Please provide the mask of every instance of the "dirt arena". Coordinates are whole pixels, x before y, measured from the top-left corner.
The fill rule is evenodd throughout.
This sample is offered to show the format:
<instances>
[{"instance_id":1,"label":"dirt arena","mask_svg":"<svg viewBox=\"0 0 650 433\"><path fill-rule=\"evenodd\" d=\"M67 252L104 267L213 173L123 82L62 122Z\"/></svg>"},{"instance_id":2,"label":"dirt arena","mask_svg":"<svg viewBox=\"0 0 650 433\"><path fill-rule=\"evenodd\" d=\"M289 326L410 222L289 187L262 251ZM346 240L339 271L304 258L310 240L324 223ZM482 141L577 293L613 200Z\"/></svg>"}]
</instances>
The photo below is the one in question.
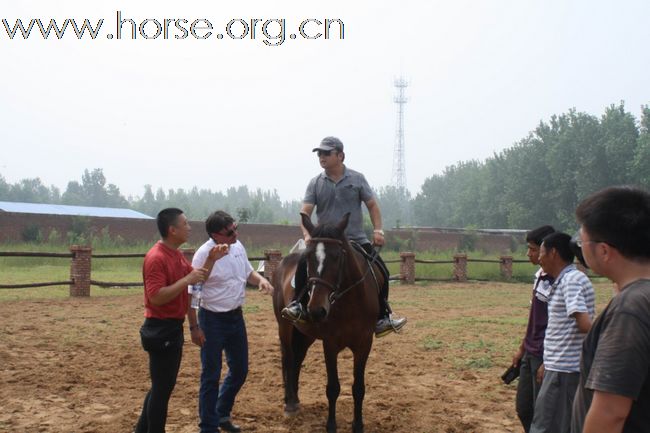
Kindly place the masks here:
<instances>
[{"instance_id":1,"label":"dirt arena","mask_svg":"<svg viewBox=\"0 0 650 433\"><path fill-rule=\"evenodd\" d=\"M525 327L529 292L527 284L471 283L466 285L398 286L390 290L394 309L410 319L406 329L400 336L392 335L375 341L366 372L367 388L364 409L366 432L445 433L476 432L520 432L513 405L515 387L501 384L499 377ZM140 347L138 329L142 321L141 295L76 299L0 302L0 432L94 432L111 433L132 432L148 385L147 357ZM236 403L233 416L246 432L323 432L326 418L325 372L321 348L317 341L308 354L301 378L302 411L294 418L284 418L282 407L282 388L277 327L272 313L270 297L248 290L245 312L250 342L250 373ZM175 390L170 403L167 432L198 432L197 399L200 364L197 347L191 344L187 330L183 361ZM351 375L351 354L345 350L339 358L342 391L339 399L337 419L340 432L350 431L352 418Z\"/></svg>"}]
</instances>

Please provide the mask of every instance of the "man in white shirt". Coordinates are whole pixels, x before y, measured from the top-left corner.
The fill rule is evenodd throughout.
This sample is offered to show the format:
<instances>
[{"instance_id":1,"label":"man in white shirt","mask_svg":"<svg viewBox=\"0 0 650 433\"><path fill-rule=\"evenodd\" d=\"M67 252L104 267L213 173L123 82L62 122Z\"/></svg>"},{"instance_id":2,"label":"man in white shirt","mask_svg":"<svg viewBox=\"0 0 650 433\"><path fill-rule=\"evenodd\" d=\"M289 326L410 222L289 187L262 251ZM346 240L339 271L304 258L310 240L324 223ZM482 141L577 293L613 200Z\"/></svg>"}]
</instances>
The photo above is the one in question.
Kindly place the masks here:
<instances>
[{"instance_id":1,"label":"man in white shirt","mask_svg":"<svg viewBox=\"0 0 650 433\"><path fill-rule=\"evenodd\" d=\"M245 248L237 239L237 225L229 214L217 210L206 219L206 230L210 238L197 250L193 258L192 263L204 263L207 253L217 245L220 250L220 254L203 285L201 304L198 314L198 325L191 328L192 341L201 347L201 358L202 368L199 398L200 433L229 432L239 433L241 428L231 422L231 411L237 394L246 379L248 368L248 344L245 324L242 312L246 283L258 286L260 291L270 294L274 291L269 281L256 272L249 263ZM220 389L219 382L221 374L222 352L225 352L228 370Z\"/></svg>"}]
</instances>

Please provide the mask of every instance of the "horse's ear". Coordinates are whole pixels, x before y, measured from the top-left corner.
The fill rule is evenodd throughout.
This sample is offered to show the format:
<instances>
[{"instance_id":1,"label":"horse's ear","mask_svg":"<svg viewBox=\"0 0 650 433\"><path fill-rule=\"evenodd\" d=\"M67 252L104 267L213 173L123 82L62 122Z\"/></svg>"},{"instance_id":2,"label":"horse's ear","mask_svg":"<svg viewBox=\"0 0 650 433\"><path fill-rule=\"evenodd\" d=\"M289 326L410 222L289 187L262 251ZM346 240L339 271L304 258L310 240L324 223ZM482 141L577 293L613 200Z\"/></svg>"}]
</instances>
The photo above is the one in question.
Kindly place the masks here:
<instances>
[{"instance_id":1,"label":"horse's ear","mask_svg":"<svg viewBox=\"0 0 650 433\"><path fill-rule=\"evenodd\" d=\"M300 215L301 215L302 223L303 226L308 232L311 235L314 229L314 226L311 220L311 217L305 213L301 212Z\"/></svg>"},{"instance_id":2,"label":"horse's ear","mask_svg":"<svg viewBox=\"0 0 650 433\"><path fill-rule=\"evenodd\" d=\"M347 212L339 222L337 225L337 229L343 234L348 224L350 215L350 212Z\"/></svg>"}]
</instances>

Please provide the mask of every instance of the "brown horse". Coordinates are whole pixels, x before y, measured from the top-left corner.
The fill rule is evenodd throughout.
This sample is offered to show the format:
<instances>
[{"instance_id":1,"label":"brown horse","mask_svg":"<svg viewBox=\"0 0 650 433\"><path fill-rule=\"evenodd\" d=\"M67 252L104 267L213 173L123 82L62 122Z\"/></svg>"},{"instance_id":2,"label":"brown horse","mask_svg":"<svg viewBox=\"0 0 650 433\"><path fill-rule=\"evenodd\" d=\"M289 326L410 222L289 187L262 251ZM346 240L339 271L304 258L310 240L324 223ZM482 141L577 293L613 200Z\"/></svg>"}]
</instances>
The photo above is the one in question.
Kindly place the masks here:
<instances>
[{"instance_id":1,"label":"brown horse","mask_svg":"<svg viewBox=\"0 0 650 433\"><path fill-rule=\"evenodd\" d=\"M346 347L353 352L354 364L353 370L354 378L352 389L354 401L354 418L351 430L356 433L363 433L362 405L365 393L365 367L373 342L373 334L379 308L377 291L385 278L376 263L371 266L361 253L350 244L344 234L349 218L347 213L337 225L321 225L314 227L308 215L301 214L303 225L311 236L306 250L302 253L307 263L307 283L310 295L307 307L310 320L306 323L293 323L281 317L281 311L291 300L294 292L291 283L300 259L300 254L292 254L283 259L273 277L273 284L276 289L273 297L274 309L279 328L282 356L282 366L285 395L285 413L291 415L299 410L298 390L300 370L308 349L315 339L322 339L327 373L328 417L326 427L328 433L336 432L336 402L340 389L337 366L337 355Z\"/></svg>"}]
</instances>

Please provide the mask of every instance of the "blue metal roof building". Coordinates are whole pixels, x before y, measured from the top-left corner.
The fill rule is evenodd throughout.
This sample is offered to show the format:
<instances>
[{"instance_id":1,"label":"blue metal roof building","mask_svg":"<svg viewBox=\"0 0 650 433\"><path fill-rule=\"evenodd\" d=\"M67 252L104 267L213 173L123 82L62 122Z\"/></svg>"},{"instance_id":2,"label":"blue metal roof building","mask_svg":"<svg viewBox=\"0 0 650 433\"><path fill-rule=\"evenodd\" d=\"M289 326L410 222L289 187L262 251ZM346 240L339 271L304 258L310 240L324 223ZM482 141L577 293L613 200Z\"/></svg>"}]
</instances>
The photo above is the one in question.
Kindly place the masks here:
<instances>
[{"instance_id":1,"label":"blue metal roof building","mask_svg":"<svg viewBox=\"0 0 650 433\"><path fill-rule=\"evenodd\" d=\"M120 208L111 208L49 204L44 204L0 201L0 213L5 212L33 214L64 215L86 216L97 217L122 218L149 219L154 219L145 214L130 209Z\"/></svg>"}]
</instances>

